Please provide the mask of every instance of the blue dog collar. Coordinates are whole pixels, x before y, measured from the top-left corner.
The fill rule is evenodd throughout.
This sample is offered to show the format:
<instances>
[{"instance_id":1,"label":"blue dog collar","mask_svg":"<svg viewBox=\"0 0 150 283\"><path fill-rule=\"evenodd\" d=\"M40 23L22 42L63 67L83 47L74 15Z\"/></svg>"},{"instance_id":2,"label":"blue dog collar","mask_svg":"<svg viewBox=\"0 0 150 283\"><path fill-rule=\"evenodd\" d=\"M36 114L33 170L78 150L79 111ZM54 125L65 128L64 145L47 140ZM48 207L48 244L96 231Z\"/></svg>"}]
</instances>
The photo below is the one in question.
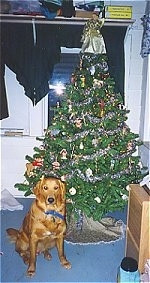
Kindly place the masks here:
<instances>
[{"instance_id":1,"label":"blue dog collar","mask_svg":"<svg viewBox=\"0 0 150 283\"><path fill-rule=\"evenodd\" d=\"M50 211L46 211L45 214L47 215L51 215L59 218L63 220L65 219L64 215L61 214L56 211L52 210L48 210Z\"/></svg>"}]
</instances>

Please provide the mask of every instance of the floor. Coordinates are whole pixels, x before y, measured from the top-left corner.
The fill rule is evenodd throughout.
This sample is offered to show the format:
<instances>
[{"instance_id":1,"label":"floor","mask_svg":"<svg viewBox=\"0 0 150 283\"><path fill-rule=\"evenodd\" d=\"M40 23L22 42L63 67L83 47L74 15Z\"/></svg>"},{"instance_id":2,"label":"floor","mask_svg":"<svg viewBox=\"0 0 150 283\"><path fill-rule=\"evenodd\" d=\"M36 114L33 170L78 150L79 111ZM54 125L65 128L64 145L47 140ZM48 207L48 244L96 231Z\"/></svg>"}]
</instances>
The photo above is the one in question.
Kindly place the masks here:
<instances>
[{"instance_id":1,"label":"floor","mask_svg":"<svg viewBox=\"0 0 150 283\"><path fill-rule=\"evenodd\" d=\"M22 198L17 200L24 206L23 210L15 211L1 210L1 250L0 254L1 266L1 278L0 282L71 282L116 282L117 269L124 255L125 249L125 238L106 244L105 243L84 245L73 244L65 242L65 253L68 259L72 264L72 268L69 270L64 269L59 262L56 249L51 250L52 257L52 261L46 261L42 255L37 256L37 264L36 275L31 279L26 277L26 266L19 255L14 251L14 244L11 244L6 236L5 230L10 227L19 228L26 213L32 201L33 200L28 198L24 199ZM122 219L125 224L126 222L126 214L127 208L122 212L118 212L111 214L117 219Z\"/></svg>"}]
</instances>

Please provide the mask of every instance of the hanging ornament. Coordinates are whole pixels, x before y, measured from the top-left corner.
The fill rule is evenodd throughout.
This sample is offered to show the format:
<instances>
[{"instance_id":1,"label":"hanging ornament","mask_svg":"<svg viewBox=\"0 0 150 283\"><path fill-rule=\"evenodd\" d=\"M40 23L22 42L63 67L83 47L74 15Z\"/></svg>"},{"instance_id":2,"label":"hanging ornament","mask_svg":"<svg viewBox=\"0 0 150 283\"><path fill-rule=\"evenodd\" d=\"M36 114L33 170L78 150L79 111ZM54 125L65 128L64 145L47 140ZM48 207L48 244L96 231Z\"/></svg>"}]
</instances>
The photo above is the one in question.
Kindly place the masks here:
<instances>
[{"instance_id":1,"label":"hanging ornament","mask_svg":"<svg viewBox=\"0 0 150 283\"><path fill-rule=\"evenodd\" d=\"M72 159L74 155L74 151L75 147L74 144L72 147L71 154L70 158ZM71 143L70 146L71 148Z\"/></svg>"},{"instance_id":2,"label":"hanging ornament","mask_svg":"<svg viewBox=\"0 0 150 283\"><path fill-rule=\"evenodd\" d=\"M82 110L82 119L84 123L85 125L86 123L85 119L85 115ZM86 114L87 114L87 113L86 112Z\"/></svg>"},{"instance_id":3,"label":"hanging ornament","mask_svg":"<svg viewBox=\"0 0 150 283\"><path fill-rule=\"evenodd\" d=\"M70 113L72 110L72 106L71 102L68 106L68 112Z\"/></svg>"},{"instance_id":4,"label":"hanging ornament","mask_svg":"<svg viewBox=\"0 0 150 283\"><path fill-rule=\"evenodd\" d=\"M97 175L98 172L98 159L96 155L95 162L95 171Z\"/></svg>"},{"instance_id":5,"label":"hanging ornament","mask_svg":"<svg viewBox=\"0 0 150 283\"><path fill-rule=\"evenodd\" d=\"M66 158L67 154L67 150L66 149L62 149L60 153L61 155L61 159L67 159L67 156Z\"/></svg>"},{"instance_id":6,"label":"hanging ornament","mask_svg":"<svg viewBox=\"0 0 150 283\"><path fill-rule=\"evenodd\" d=\"M104 72L107 72L109 69L108 65L106 61L102 62L102 67Z\"/></svg>"},{"instance_id":7,"label":"hanging ornament","mask_svg":"<svg viewBox=\"0 0 150 283\"><path fill-rule=\"evenodd\" d=\"M128 165L130 173L132 172L132 164L130 156L129 159L129 164Z\"/></svg>"},{"instance_id":8,"label":"hanging ornament","mask_svg":"<svg viewBox=\"0 0 150 283\"><path fill-rule=\"evenodd\" d=\"M83 61L84 60L80 59L80 64L79 65L81 71L83 66Z\"/></svg>"},{"instance_id":9,"label":"hanging ornament","mask_svg":"<svg viewBox=\"0 0 150 283\"><path fill-rule=\"evenodd\" d=\"M89 70L91 75L93 76L95 73L95 66L91 66Z\"/></svg>"},{"instance_id":10,"label":"hanging ornament","mask_svg":"<svg viewBox=\"0 0 150 283\"><path fill-rule=\"evenodd\" d=\"M86 173L86 177L88 178L94 175L93 174L93 173L91 169L89 168L88 168L85 173Z\"/></svg>"},{"instance_id":11,"label":"hanging ornament","mask_svg":"<svg viewBox=\"0 0 150 283\"><path fill-rule=\"evenodd\" d=\"M80 79L81 85L80 83L81 88L84 88L85 86L85 77L86 76L82 75L81 74Z\"/></svg>"},{"instance_id":12,"label":"hanging ornament","mask_svg":"<svg viewBox=\"0 0 150 283\"><path fill-rule=\"evenodd\" d=\"M133 147L131 140L129 143L128 141L127 150L130 151L131 151Z\"/></svg>"},{"instance_id":13,"label":"hanging ornament","mask_svg":"<svg viewBox=\"0 0 150 283\"><path fill-rule=\"evenodd\" d=\"M113 170L115 165L115 160L112 159L111 162L110 166L110 170Z\"/></svg>"},{"instance_id":14,"label":"hanging ornament","mask_svg":"<svg viewBox=\"0 0 150 283\"><path fill-rule=\"evenodd\" d=\"M39 149L44 151L44 147L45 146L41 145L40 144Z\"/></svg>"},{"instance_id":15,"label":"hanging ornament","mask_svg":"<svg viewBox=\"0 0 150 283\"><path fill-rule=\"evenodd\" d=\"M100 117L102 118L104 115L104 109L105 103L103 99L101 99L99 103L98 103L100 107Z\"/></svg>"},{"instance_id":16,"label":"hanging ornament","mask_svg":"<svg viewBox=\"0 0 150 283\"><path fill-rule=\"evenodd\" d=\"M53 168L53 170L58 170L60 167L60 163L56 161L55 160L52 164Z\"/></svg>"},{"instance_id":17,"label":"hanging ornament","mask_svg":"<svg viewBox=\"0 0 150 283\"><path fill-rule=\"evenodd\" d=\"M101 76L102 79L104 80L109 77L109 73L103 73Z\"/></svg>"},{"instance_id":18,"label":"hanging ornament","mask_svg":"<svg viewBox=\"0 0 150 283\"><path fill-rule=\"evenodd\" d=\"M35 158L35 159L32 163L32 164L34 167L38 167L43 165L43 160L40 156L39 158Z\"/></svg>"},{"instance_id":19,"label":"hanging ornament","mask_svg":"<svg viewBox=\"0 0 150 283\"><path fill-rule=\"evenodd\" d=\"M73 85L75 82L75 75L76 74L72 73L70 80Z\"/></svg>"},{"instance_id":20,"label":"hanging ornament","mask_svg":"<svg viewBox=\"0 0 150 283\"><path fill-rule=\"evenodd\" d=\"M65 182L67 177L67 175L62 175L64 176L60 176L62 177L60 178L62 182Z\"/></svg>"},{"instance_id":21,"label":"hanging ornament","mask_svg":"<svg viewBox=\"0 0 150 283\"><path fill-rule=\"evenodd\" d=\"M123 136L126 135L127 131L127 127L125 126L123 126L122 130L122 134Z\"/></svg>"},{"instance_id":22,"label":"hanging ornament","mask_svg":"<svg viewBox=\"0 0 150 283\"><path fill-rule=\"evenodd\" d=\"M84 148L83 142L81 142L79 147L82 151Z\"/></svg>"},{"instance_id":23,"label":"hanging ornament","mask_svg":"<svg viewBox=\"0 0 150 283\"><path fill-rule=\"evenodd\" d=\"M101 200L98 196L93 199L98 203L101 203Z\"/></svg>"},{"instance_id":24,"label":"hanging ornament","mask_svg":"<svg viewBox=\"0 0 150 283\"><path fill-rule=\"evenodd\" d=\"M97 147L98 143L98 139L93 139L92 141L92 145L95 147Z\"/></svg>"},{"instance_id":25,"label":"hanging ornament","mask_svg":"<svg viewBox=\"0 0 150 283\"><path fill-rule=\"evenodd\" d=\"M62 131L62 135L65 136L66 134L66 132L64 131Z\"/></svg>"},{"instance_id":26,"label":"hanging ornament","mask_svg":"<svg viewBox=\"0 0 150 283\"><path fill-rule=\"evenodd\" d=\"M121 198L126 201L128 200L128 196L124 194L121 193Z\"/></svg>"},{"instance_id":27,"label":"hanging ornament","mask_svg":"<svg viewBox=\"0 0 150 283\"><path fill-rule=\"evenodd\" d=\"M122 110L124 109L124 107L122 103L119 103L118 106L119 109Z\"/></svg>"},{"instance_id":28,"label":"hanging ornament","mask_svg":"<svg viewBox=\"0 0 150 283\"><path fill-rule=\"evenodd\" d=\"M57 101L56 106L58 109L60 107L60 103L61 102Z\"/></svg>"},{"instance_id":29,"label":"hanging ornament","mask_svg":"<svg viewBox=\"0 0 150 283\"><path fill-rule=\"evenodd\" d=\"M78 118L75 120L75 123L76 127L81 129L82 127L82 120Z\"/></svg>"},{"instance_id":30,"label":"hanging ornament","mask_svg":"<svg viewBox=\"0 0 150 283\"><path fill-rule=\"evenodd\" d=\"M70 121L73 117L74 115L75 117L75 112L74 114L73 111L69 117Z\"/></svg>"},{"instance_id":31,"label":"hanging ornament","mask_svg":"<svg viewBox=\"0 0 150 283\"><path fill-rule=\"evenodd\" d=\"M93 79L93 87L94 87L97 88L95 87L101 88L103 85L103 81L98 79Z\"/></svg>"},{"instance_id":32,"label":"hanging ornament","mask_svg":"<svg viewBox=\"0 0 150 283\"><path fill-rule=\"evenodd\" d=\"M141 161L140 162L139 160L138 165L140 168L141 170L143 167L143 165Z\"/></svg>"},{"instance_id":33,"label":"hanging ornament","mask_svg":"<svg viewBox=\"0 0 150 283\"><path fill-rule=\"evenodd\" d=\"M69 190L70 195L75 195L76 193L76 189L73 187L72 186Z\"/></svg>"}]
</instances>

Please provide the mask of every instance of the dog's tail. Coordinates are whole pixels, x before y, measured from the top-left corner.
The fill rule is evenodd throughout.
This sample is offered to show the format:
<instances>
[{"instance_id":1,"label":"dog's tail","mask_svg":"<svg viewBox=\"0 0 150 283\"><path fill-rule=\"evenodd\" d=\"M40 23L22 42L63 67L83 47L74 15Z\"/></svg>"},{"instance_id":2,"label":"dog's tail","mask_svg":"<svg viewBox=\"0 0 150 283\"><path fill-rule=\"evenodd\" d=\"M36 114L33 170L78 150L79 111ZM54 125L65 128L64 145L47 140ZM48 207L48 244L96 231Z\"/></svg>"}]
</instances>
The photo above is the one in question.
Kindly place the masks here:
<instances>
[{"instance_id":1,"label":"dog's tail","mask_svg":"<svg viewBox=\"0 0 150 283\"><path fill-rule=\"evenodd\" d=\"M18 237L19 231L13 228L8 228L6 231L9 239L11 243L15 243Z\"/></svg>"}]
</instances>

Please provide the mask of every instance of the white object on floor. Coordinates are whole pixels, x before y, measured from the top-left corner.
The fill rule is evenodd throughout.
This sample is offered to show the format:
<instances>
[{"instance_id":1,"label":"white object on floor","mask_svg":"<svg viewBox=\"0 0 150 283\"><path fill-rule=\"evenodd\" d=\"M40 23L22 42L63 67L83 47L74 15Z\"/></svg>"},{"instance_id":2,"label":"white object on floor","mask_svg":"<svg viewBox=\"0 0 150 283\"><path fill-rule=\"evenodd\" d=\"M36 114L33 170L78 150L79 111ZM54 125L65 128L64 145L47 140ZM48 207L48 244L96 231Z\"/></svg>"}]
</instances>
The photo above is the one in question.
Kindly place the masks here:
<instances>
[{"instance_id":1,"label":"white object on floor","mask_svg":"<svg viewBox=\"0 0 150 283\"><path fill-rule=\"evenodd\" d=\"M146 175L140 183L140 186L144 186L145 184L150 190L150 175Z\"/></svg>"},{"instance_id":2,"label":"white object on floor","mask_svg":"<svg viewBox=\"0 0 150 283\"><path fill-rule=\"evenodd\" d=\"M12 211L17 210L23 210L23 205L19 203L7 189L4 189L1 193L0 210L8 210Z\"/></svg>"},{"instance_id":3,"label":"white object on floor","mask_svg":"<svg viewBox=\"0 0 150 283\"><path fill-rule=\"evenodd\" d=\"M139 282L145 282L146 283L150 282L150 259L147 259L147 260L144 267L144 272L141 276L141 281Z\"/></svg>"}]
</instances>

